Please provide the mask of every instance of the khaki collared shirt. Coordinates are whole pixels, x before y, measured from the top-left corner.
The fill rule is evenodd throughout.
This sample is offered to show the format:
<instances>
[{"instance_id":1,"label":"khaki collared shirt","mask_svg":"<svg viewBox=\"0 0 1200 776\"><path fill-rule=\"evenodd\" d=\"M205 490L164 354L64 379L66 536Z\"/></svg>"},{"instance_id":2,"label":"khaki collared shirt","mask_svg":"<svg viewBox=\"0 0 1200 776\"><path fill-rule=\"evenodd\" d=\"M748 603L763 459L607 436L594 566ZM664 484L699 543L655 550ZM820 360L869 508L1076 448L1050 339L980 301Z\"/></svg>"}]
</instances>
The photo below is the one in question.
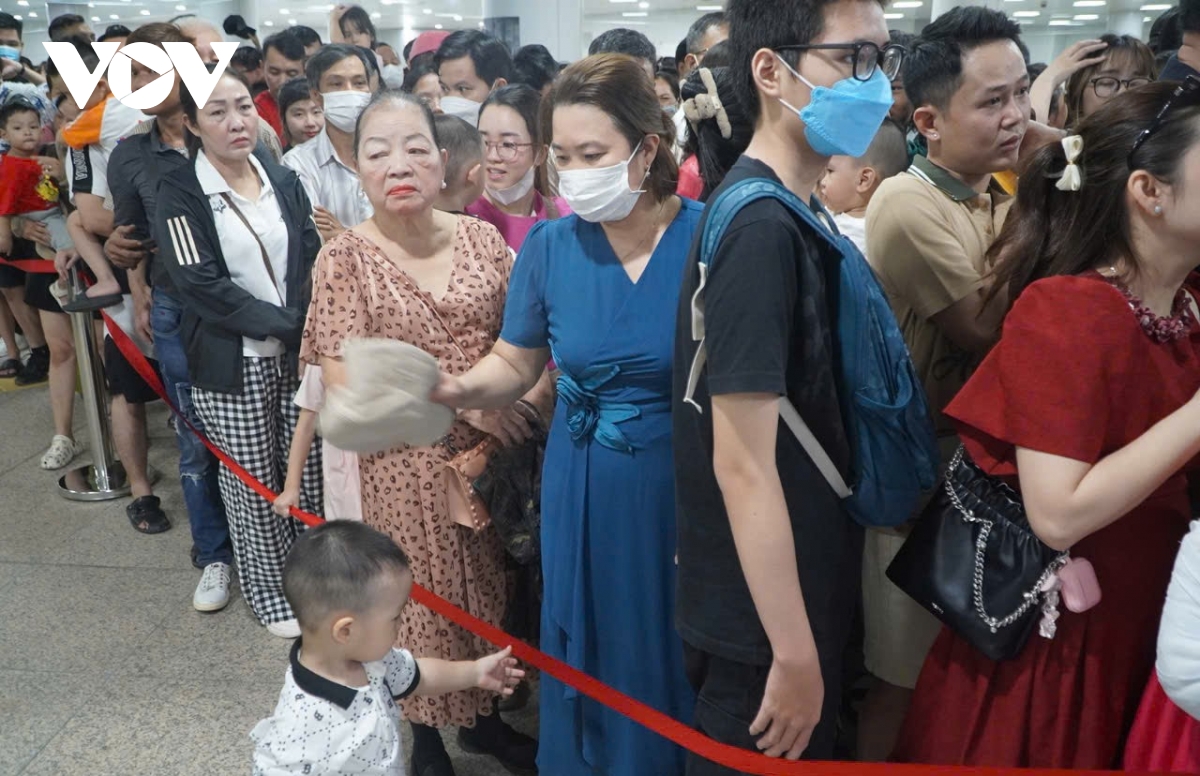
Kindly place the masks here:
<instances>
[{"instance_id":1,"label":"khaki collared shirt","mask_svg":"<svg viewBox=\"0 0 1200 776\"><path fill-rule=\"evenodd\" d=\"M954 426L941 413L976 368L980 357L957 348L930 319L985 286L985 254L999 232L1013 199L994 184L982 195L924 157L918 156L908 171L883 182L871 200L866 218L867 257L880 279L909 348L916 369L924 383L930 404L936 415L939 436L953 436Z\"/></svg>"}]
</instances>

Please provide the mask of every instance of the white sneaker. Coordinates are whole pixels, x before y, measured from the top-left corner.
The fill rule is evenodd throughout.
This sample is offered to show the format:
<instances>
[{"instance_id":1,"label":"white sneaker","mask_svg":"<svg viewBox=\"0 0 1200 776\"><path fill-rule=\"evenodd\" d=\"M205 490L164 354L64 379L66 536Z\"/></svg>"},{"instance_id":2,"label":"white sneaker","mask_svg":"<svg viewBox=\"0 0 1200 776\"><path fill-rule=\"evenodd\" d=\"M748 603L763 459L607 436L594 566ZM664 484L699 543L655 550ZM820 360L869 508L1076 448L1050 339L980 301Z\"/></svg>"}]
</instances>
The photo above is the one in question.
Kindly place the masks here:
<instances>
[{"instance_id":1,"label":"white sneaker","mask_svg":"<svg viewBox=\"0 0 1200 776\"><path fill-rule=\"evenodd\" d=\"M41 460L40 467L45 470L57 470L65 467L84 450L84 445L68 437L61 435L55 435L49 448Z\"/></svg>"},{"instance_id":2,"label":"white sneaker","mask_svg":"<svg viewBox=\"0 0 1200 776\"><path fill-rule=\"evenodd\" d=\"M194 593L193 605L196 610L202 612L214 612L222 609L229 603L229 594L231 570L228 564L219 562L206 565L201 579Z\"/></svg>"},{"instance_id":3,"label":"white sneaker","mask_svg":"<svg viewBox=\"0 0 1200 776\"><path fill-rule=\"evenodd\" d=\"M288 639L295 639L300 637L301 633L297 619L293 619L267 624L266 627L269 633L278 637Z\"/></svg>"}]
</instances>

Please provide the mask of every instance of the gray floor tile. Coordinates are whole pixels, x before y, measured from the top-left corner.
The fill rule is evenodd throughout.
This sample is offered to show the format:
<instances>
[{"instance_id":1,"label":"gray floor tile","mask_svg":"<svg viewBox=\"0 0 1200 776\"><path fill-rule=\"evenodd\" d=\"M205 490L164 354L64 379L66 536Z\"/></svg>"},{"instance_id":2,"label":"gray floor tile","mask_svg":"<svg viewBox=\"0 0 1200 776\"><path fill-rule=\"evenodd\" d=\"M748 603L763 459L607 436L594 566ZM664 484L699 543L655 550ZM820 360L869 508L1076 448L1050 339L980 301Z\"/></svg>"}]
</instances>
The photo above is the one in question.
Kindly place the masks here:
<instances>
[{"instance_id":1,"label":"gray floor tile","mask_svg":"<svg viewBox=\"0 0 1200 776\"><path fill-rule=\"evenodd\" d=\"M253 749L247 734L260 718L269 714L278 697L277 681L217 682L188 669L185 660L181 660L177 679L114 678L93 688L77 713L24 770L26 776L95 776L99 774L169 774L173 776L203 776L248 773Z\"/></svg>"},{"instance_id":2,"label":"gray floor tile","mask_svg":"<svg viewBox=\"0 0 1200 776\"><path fill-rule=\"evenodd\" d=\"M80 677L51 673L0 670L0 742L0 776L11 776L21 773L24 768L63 727L78 708L81 681Z\"/></svg>"},{"instance_id":3,"label":"gray floor tile","mask_svg":"<svg viewBox=\"0 0 1200 776\"><path fill-rule=\"evenodd\" d=\"M135 645L145 639L171 612L188 601L195 581L193 572L0 563L0 588L17 594L0 596L0 668L15 670L56 670L72 672L87 671L123 670Z\"/></svg>"}]
</instances>

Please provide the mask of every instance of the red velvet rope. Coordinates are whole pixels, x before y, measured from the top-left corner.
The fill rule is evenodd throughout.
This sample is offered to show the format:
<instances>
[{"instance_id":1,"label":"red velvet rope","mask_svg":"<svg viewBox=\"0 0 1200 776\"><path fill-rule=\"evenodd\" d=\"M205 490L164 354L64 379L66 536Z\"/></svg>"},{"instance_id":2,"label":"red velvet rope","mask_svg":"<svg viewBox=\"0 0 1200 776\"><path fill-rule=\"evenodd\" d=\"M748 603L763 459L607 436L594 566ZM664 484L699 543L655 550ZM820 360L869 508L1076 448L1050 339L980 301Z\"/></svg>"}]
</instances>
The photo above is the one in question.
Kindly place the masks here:
<instances>
[{"instance_id":1,"label":"red velvet rope","mask_svg":"<svg viewBox=\"0 0 1200 776\"><path fill-rule=\"evenodd\" d=\"M563 662L544 653L470 614L426 589L414 584L411 598L452 622L499 647L512 646L516 657L609 708L635 721L687 750L731 769L756 776L947 776L962 776L968 773L983 776L1026 776L1033 773L1042 776L1099 776L1117 772L1043 769L1036 770L947 766L874 764L827 762L793 762L773 758L717 742L694 729L614 689ZM271 502L278 496L193 427L170 402L158 374L128 335L106 314L101 311L116 346L138 373L175 414L224 465L256 493ZM0 258L0 263L16 266L30 272L55 273L53 262L42 260L11 261ZM310 527L323 523L322 518L294 507L290 515Z\"/></svg>"}]
</instances>

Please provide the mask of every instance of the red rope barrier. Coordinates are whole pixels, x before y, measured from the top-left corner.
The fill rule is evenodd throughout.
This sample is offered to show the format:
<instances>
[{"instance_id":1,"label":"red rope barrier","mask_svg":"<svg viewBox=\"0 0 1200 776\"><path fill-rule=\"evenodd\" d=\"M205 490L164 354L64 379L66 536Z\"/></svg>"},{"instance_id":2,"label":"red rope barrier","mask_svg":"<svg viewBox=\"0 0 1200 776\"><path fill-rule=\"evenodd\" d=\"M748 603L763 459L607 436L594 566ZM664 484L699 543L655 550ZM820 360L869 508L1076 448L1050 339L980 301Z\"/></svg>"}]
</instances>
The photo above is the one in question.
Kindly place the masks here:
<instances>
[{"instance_id":1,"label":"red rope barrier","mask_svg":"<svg viewBox=\"0 0 1200 776\"><path fill-rule=\"evenodd\" d=\"M777 759L717 742L688 726L511 636L500 629L477 618L419 585L413 584L412 599L463 628L499 647L511 646L516 657L609 708L631 719L689 751L726 767L756 776L919 776L962 776L967 773L984 776L1103 776L1117 772L1050 769L1036 770L923 765L866 764L833 762L794 762ZM101 312L116 346L138 373L173 412L230 471L264 499L272 502L278 496L193 427L169 400L159 376L129 336L106 313ZM52 261L11 261L0 258L0 263L23 267L37 265L30 272L56 272ZM325 522L319 517L294 507L289 511L293 517L310 527Z\"/></svg>"}]
</instances>

